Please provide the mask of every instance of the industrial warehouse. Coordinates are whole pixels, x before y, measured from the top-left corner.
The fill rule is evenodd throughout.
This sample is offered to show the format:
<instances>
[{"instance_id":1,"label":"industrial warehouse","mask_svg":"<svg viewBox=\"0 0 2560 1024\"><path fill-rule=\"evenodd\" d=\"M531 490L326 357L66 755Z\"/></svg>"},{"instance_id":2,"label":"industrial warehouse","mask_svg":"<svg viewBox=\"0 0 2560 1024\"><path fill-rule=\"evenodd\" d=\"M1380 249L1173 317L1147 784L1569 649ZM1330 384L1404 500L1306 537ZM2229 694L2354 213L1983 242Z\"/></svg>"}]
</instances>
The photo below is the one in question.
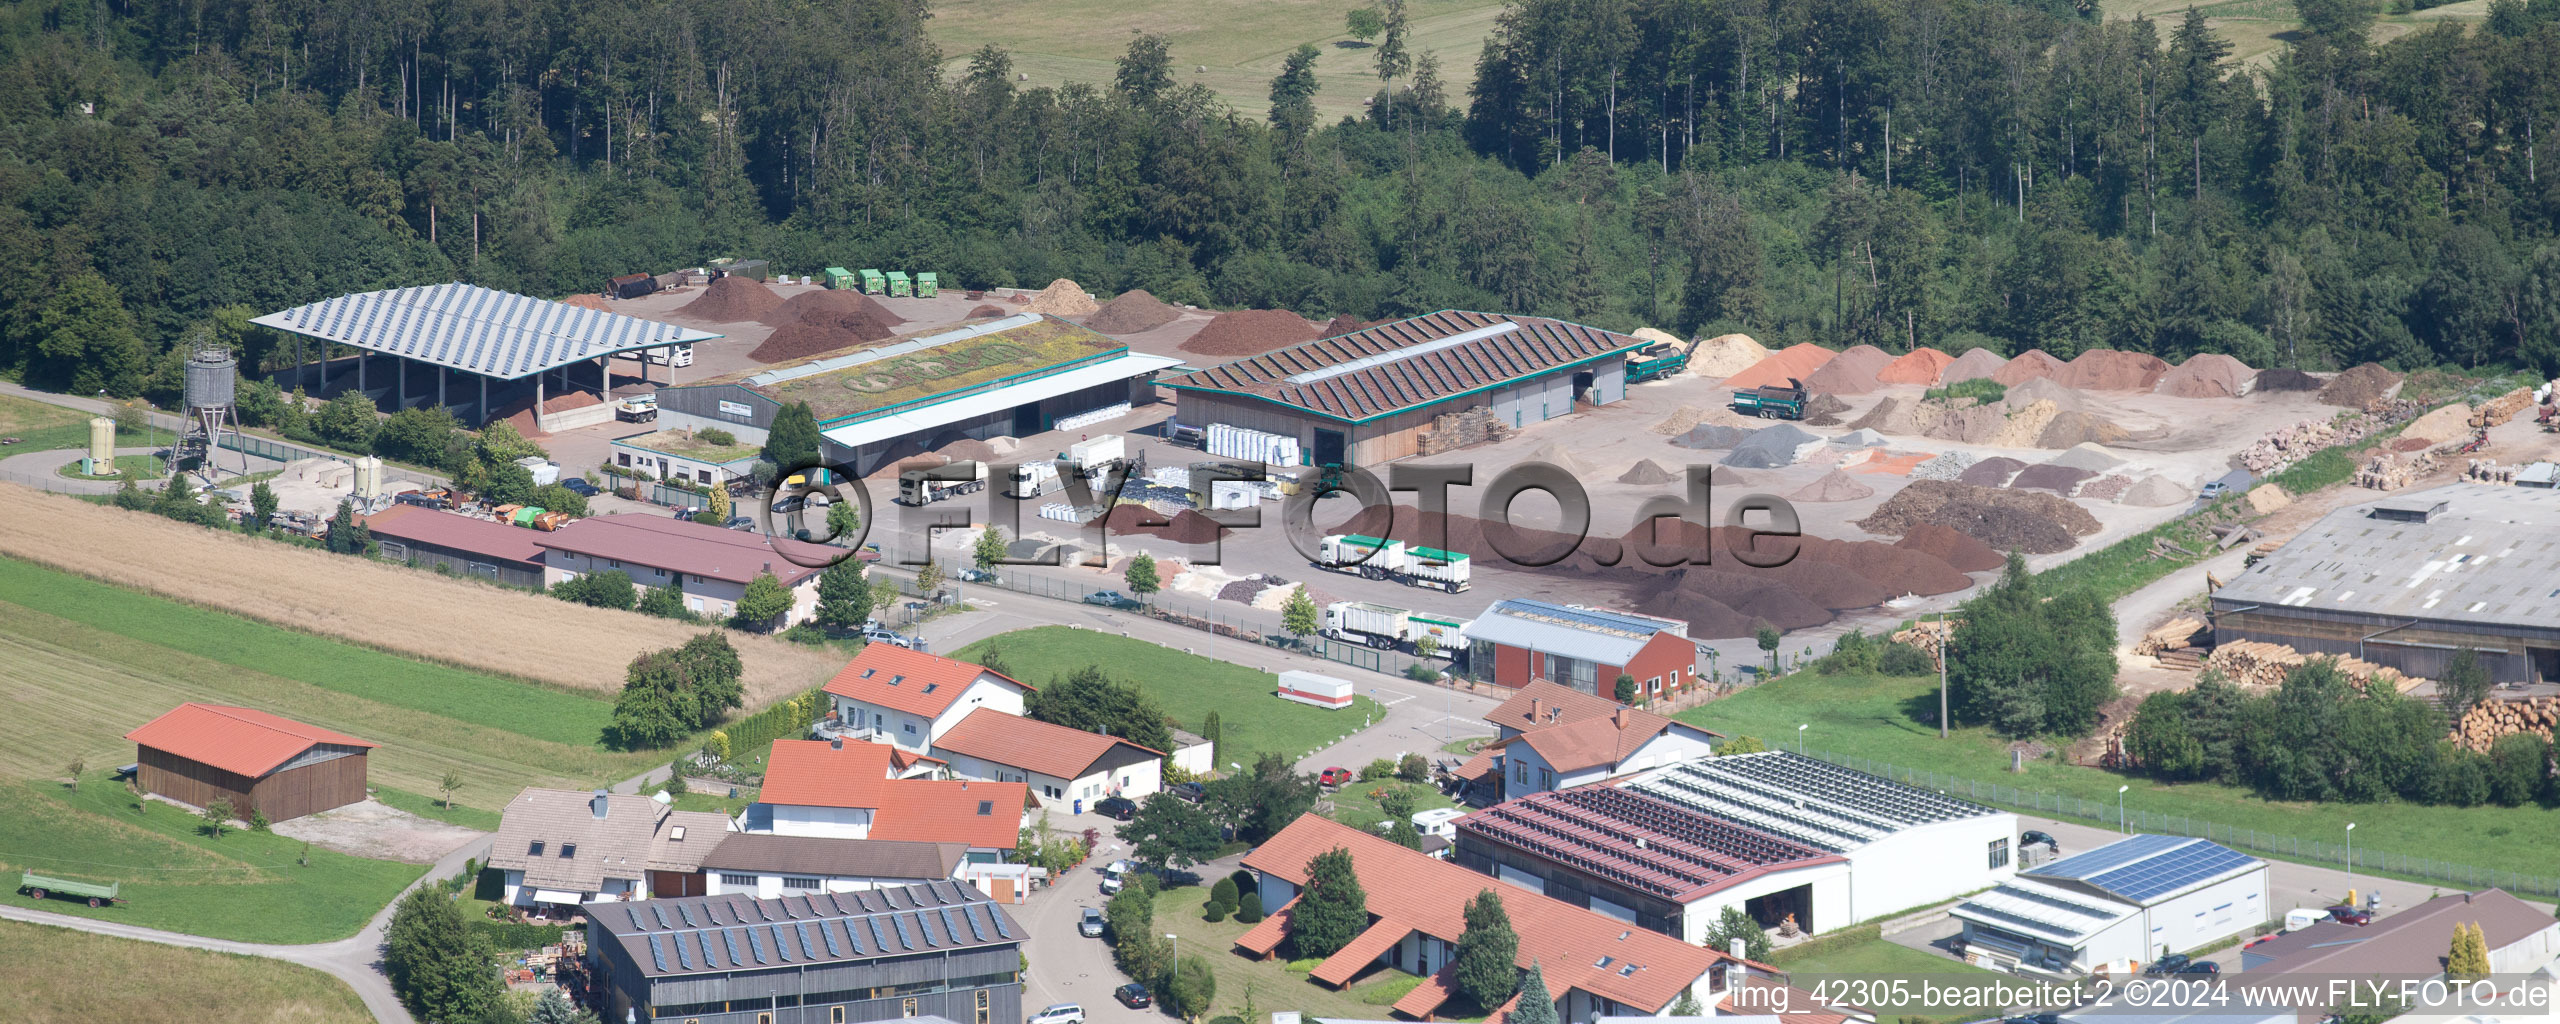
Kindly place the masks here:
<instances>
[{"instance_id":1,"label":"industrial warehouse","mask_svg":"<svg viewBox=\"0 0 2560 1024\"><path fill-rule=\"evenodd\" d=\"M1698 943L1727 907L1739 907L1765 927L1780 928L1791 918L1797 930L1818 934L1992 886L2014 874L2015 816L1785 751L1698 758L1626 780L1514 799L1457 821L1457 863L1654 931Z\"/></svg>"},{"instance_id":2,"label":"industrial warehouse","mask_svg":"<svg viewBox=\"0 0 2560 1024\"><path fill-rule=\"evenodd\" d=\"M1962 940L1965 958L1976 965L2004 969L2019 965L2055 972L2126 968L2171 952L2208 946L2221 939L2248 932L2271 919L2267 863L2202 839L2163 835L2138 835L2023 871L1951 910L1963 924Z\"/></svg>"},{"instance_id":3,"label":"industrial warehouse","mask_svg":"<svg viewBox=\"0 0 2560 1024\"><path fill-rule=\"evenodd\" d=\"M1115 417L1130 406L1153 402L1153 374L1179 364L1179 359L1134 353L1116 340L1053 316L1024 313L790 367L729 375L657 391L661 431L709 428L728 430L744 445L762 445L777 413L792 403L807 402L816 416L829 460L865 475L895 461L962 440L1025 436Z\"/></svg>"},{"instance_id":4,"label":"industrial warehouse","mask_svg":"<svg viewBox=\"0 0 2560 1024\"><path fill-rule=\"evenodd\" d=\"M2302 652L2352 656L2422 678L2440 678L2459 649L2471 648L2494 682L2560 681L2560 543L2550 533L2560 522L2560 490L2478 484L2456 484L2389 497L2332 512L2211 595L2217 644L2246 640L2287 644Z\"/></svg>"},{"instance_id":5,"label":"industrial warehouse","mask_svg":"<svg viewBox=\"0 0 2560 1024\"><path fill-rule=\"evenodd\" d=\"M1487 430L1515 429L1565 415L1578 403L1609 405L1625 398L1627 356L1648 343L1629 336L1557 320L1446 310L1331 337L1163 380L1161 385L1176 392L1176 421L1222 438L1232 429L1247 440L1235 451L1212 438L1211 453L1300 466L1375 465L1484 438Z\"/></svg>"}]
</instances>

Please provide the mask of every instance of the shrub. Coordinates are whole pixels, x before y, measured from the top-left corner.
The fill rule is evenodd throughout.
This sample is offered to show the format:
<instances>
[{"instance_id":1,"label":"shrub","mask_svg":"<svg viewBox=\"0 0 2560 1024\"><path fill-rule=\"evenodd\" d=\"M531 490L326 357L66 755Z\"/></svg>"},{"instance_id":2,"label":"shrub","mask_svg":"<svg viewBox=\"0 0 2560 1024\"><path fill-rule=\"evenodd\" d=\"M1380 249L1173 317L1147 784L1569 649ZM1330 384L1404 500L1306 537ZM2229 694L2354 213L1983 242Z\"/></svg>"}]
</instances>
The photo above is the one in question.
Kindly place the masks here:
<instances>
[{"instance_id":1,"label":"shrub","mask_svg":"<svg viewBox=\"0 0 2560 1024\"><path fill-rule=\"evenodd\" d=\"M1985 405L2001 401L2005 395L2005 386L1989 378L1976 378L1926 390L1924 399L1951 399L1972 398Z\"/></svg>"},{"instance_id":2,"label":"shrub","mask_svg":"<svg viewBox=\"0 0 2560 1024\"><path fill-rule=\"evenodd\" d=\"M1360 777L1362 781L1382 781L1392 779L1396 776L1397 765L1394 760L1382 757L1374 760L1362 769Z\"/></svg>"},{"instance_id":3,"label":"shrub","mask_svg":"<svg viewBox=\"0 0 2560 1024\"><path fill-rule=\"evenodd\" d=\"M1410 680L1427 683L1434 682L1440 677L1440 671L1424 662L1418 661L1408 665L1403 674Z\"/></svg>"},{"instance_id":4,"label":"shrub","mask_svg":"<svg viewBox=\"0 0 2560 1024\"><path fill-rule=\"evenodd\" d=\"M1419 752L1408 752L1398 762L1397 777L1403 781L1415 783L1423 783L1429 780L1430 765L1428 759Z\"/></svg>"},{"instance_id":5,"label":"shrub","mask_svg":"<svg viewBox=\"0 0 2560 1024\"><path fill-rule=\"evenodd\" d=\"M1235 917L1238 922L1250 924L1260 922L1265 916L1259 891L1249 891L1242 894Z\"/></svg>"},{"instance_id":6,"label":"shrub","mask_svg":"<svg viewBox=\"0 0 2560 1024\"><path fill-rule=\"evenodd\" d=\"M696 432L696 439L705 444L725 447L736 445L735 435L725 429L715 428L705 428Z\"/></svg>"},{"instance_id":7,"label":"shrub","mask_svg":"<svg viewBox=\"0 0 2560 1024\"><path fill-rule=\"evenodd\" d=\"M1911 645L1899 643L1887 643L1882 646L1882 651L1877 660L1877 672L1892 676L1910 676L1933 675L1938 671L1935 663L1926 653Z\"/></svg>"}]
</instances>

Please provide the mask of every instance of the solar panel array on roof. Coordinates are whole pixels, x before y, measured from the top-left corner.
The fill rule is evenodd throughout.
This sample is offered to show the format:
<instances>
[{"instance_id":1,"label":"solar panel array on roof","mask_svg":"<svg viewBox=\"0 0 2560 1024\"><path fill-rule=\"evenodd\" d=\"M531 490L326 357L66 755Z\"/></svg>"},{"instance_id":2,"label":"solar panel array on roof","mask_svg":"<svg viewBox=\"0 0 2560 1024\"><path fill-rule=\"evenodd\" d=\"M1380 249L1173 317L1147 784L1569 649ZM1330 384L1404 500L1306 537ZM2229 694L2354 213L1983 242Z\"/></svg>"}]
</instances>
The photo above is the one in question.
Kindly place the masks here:
<instances>
[{"instance_id":1,"label":"solar panel array on roof","mask_svg":"<svg viewBox=\"0 0 2560 1024\"><path fill-rule=\"evenodd\" d=\"M2061 878L2086 879L2096 874L2201 840L2181 836L2150 834L2142 834L2051 862L2025 872L2032 875Z\"/></svg>"},{"instance_id":2,"label":"solar panel array on roof","mask_svg":"<svg viewBox=\"0 0 2560 1024\"><path fill-rule=\"evenodd\" d=\"M1510 801L1459 820L1460 829L1656 896L1685 901L1713 891L1748 873L1767 866L1827 859L1831 854L1814 846L1777 837L1652 794L1608 785L1537 794Z\"/></svg>"},{"instance_id":3,"label":"solar panel array on roof","mask_svg":"<svg viewBox=\"0 0 2560 1024\"><path fill-rule=\"evenodd\" d=\"M308 337L494 377L514 379L623 351L719 338L711 333L458 282L345 295L253 318L252 323Z\"/></svg>"},{"instance_id":4,"label":"solar panel array on roof","mask_svg":"<svg viewBox=\"0 0 2560 1024\"><path fill-rule=\"evenodd\" d=\"M2140 835L2026 872L2031 877L2073 879L2129 902L2144 903L2176 891L2198 885L2257 863L2257 859L2203 839L2176 836Z\"/></svg>"},{"instance_id":5,"label":"solar panel array on roof","mask_svg":"<svg viewBox=\"0 0 2560 1024\"><path fill-rule=\"evenodd\" d=\"M656 975L734 969L755 965L797 964L887 955L894 950L886 936L894 931L900 948L941 950L1016 939L1003 912L973 888L948 881L923 886L877 891L868 899L829 894L796 896L778 900L755 900L740 896L690 897L629 905L616 914L601 905L589 912L595 934L620 942L637 957L642 944L652 948ZM671 938L676 952L672 965L667 964L666 943Z\"/></svg>"},{"instance_id":6,"label":"solar panel array on roof","mask_svg":"<svg viewBox=\"0 0 2560 1024\"><path fill-rule=\"evenodd\" d=\"M1335 336L1159 381L1176 389L1249 394L1341 419L1359 421L1552 372L1641 348L1643 341L1591 327L1536 317L1511 317L1460 310L1444 310Z\"/></svg>"}]
</instances>

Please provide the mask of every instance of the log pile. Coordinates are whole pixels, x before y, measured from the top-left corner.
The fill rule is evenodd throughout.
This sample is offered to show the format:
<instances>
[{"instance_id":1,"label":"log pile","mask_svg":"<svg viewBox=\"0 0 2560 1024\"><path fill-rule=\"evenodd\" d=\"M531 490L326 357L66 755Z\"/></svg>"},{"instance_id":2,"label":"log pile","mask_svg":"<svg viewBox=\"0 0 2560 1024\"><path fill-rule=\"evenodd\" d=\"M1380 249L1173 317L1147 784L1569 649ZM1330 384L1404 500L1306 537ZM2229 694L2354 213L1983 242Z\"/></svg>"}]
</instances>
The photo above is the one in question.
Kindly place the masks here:
<instances>
[{"instance_id":1,"label":"log pile","mask_svg":"<svg viewBox=\"0 0 2560 1024\"><path fill-rule=\"evenodd\" d=\"M1442 414L1435 419L1430 430L1421 433L1418 443L1421 454L1437 454L1479 444L1498 442L1510 436L1514 431L1510 424L1496 418L1490 406L1481 406L1466 411Z\"/></svg>"},{"instance_id":2,"label":"log pile","mask_svg":"<svg viewBox=\"0 0 2560 1024\"><path fill-rule=\"evenodd\" d=\"M2206 660L2206 666L2220 670L2233 684L2275 688L2294 670L2316 656L2332 658L2341 674L2361 690L2379 682L2405 694L2426 681L2422 678L2406 676L2395 669L2344 655L2304 655L2287 645L2255 641L2235 641L2218 646Z\"/></svg>"},{"instance_id":3,"label":"log pile","mask_svg":"<svg viewBox=\"0 0 2560 1024\"><path fill-rule=\"evenodd\" d=\"M2194 637L2205 629L2204 621L2189 617L2181 617L2148 632L2133 646L2135 655L2155 656L2168 651L2185 649L2193 645Z\"/></svg>"},{"instance_id":4,"label":"log pile","mask_svg":"<svg viewBox=\"0 0 2560 1024\"><path fill-rule=\"evenodd\" d=\"M2519 388L2481 405L2471 418L2470 425L2476 429L2486 429L2504 424L2533 404L2533 394L2531 389Z\"/></svg>"},{"instance_id":5,"label":"log pile","mask_svg":"<svg viewBox=\"0 0 2560 1024\"><path fill-rule=\"evenodd\" d=\"M2524 466L2512 464L2502 464L2492 459L2467 459L2464 479L2478 482L2502 484L2512 484L2517 474Z\"/></svg>"},{"instance_id":6,"label":"log pile","mask_svg":"<svg viewBox=\"0 0 2560 1024\"><path fill-rule=\"evenodd\" d=\"M1943 668L1940 660L1944 646L1951 636L1957 621L1928 620L1916 623L1911 627L1897 631L1890 636L1891 641L1915 647L1931 658L1933 665Z\"/></svg>"},{"instance_id":7,"label":"log pile","mask_svg":"<svg viewBox=\"0 0 2560 1024\"><path fill-rule=\"evenodd\" d=\"M2490 700L2474 706L2461 717L2448 737L2451 742L2475 752L2486 753L2497 739L2511 733L2530 732L2549 740L2560 723L2560 697L2538 697L2509 701Z\"/></svg>"},{"instance_id":8,"label":"log pile","mask_svg":"<svg viewBox=\"0 0 2560 1024\"><path fill-rule=\"evenodd\" d=\"M2369 413L2342 414L2329 421L2305 421L2275 430L2253 442L2239 457L2243 467L2261 477L2277 472L2322 449L2358 440L2378 430L2384 425L2381 419Z\"/></svg>"}]
</instances>

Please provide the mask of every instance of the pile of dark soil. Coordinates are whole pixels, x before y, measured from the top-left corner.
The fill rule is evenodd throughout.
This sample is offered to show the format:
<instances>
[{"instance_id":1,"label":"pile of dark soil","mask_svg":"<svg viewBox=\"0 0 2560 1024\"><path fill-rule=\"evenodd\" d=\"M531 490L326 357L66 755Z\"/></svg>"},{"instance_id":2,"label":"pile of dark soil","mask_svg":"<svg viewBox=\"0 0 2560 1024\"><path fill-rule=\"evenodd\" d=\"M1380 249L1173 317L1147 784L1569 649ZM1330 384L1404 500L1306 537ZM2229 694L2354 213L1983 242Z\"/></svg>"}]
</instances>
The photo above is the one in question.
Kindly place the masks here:
<instances>
[{"instance_id":1,"label":"pile of dark soil","mask_svg":"<svg viewBox=\"0 0 2560 1024\"><path fill-rule=\"evenodd\" d=\"M1924 523L1905 535L1896 545L1940 558L1960 570L1970 572L1990 571L2002 568L2006 561L2002 555L1978 539L1936 523Z\"/></svg>"},{"instance_id":2,"label":"pile of dark soil","mask_svg":"<svg viewBox=\"0 0 2560 1024\"><path fill-rule=\"evenodd\" d=\"M784 301L762 282L739 276L728 276L711 281L702 295L673 312L675 316L709 322L736 323L755 321Z\"/></svg>"},{"instance_id":3,"label":"pile of dark soil","mask_svg":"<svg viewBox=\"0 0 2560 1024\"><path fill-rule=\"evenodd\" d=\"M1830 393L1820 393L1807 402L1805 423L1810 426L1836 426L1841 424L1843 415L1851 408L1844 401ZM1831 365L1837 365L1837 359Z\"/></svg>"},{"instance_id":4,"label":"pile of dark soil","mask_svg":"<svg viewBox=\"0 0 2560 1024\"><path fill-rule=\"evenodd\" d=\"M2028 465L2020 460L2006 457L1993 457L1977 462L1963 471L1956 479L1965 484L1986 487L2005 487L2011 479Z\"/></svg>"},{"instance_id":5,"label":"pile of dark soil","mask_svg":"<svg viewBox=\"0 0 2560 1024\"><path fill-rule=\"evenodd\" d=\"M990 304L982 304L971 309L965 314L964 319L994 318L1010 315L1007 311L998 306Z\"/></svg>"},{"instance_id":6,"label":"pile of dark soil","mask_svg":"<svg viewBox=\"0 0 2560 1024\"><path fill-rule=\"evenodd\" d=\"M1680 475L1665 469L1648 458L1637 462L1617 478L1617 482L1644 485L1655 485L1672 482L1681 479Z\"/></svg>"},{"instance_id":7,"label":"pile of dark soil","mask_svg":"<svg viewBox=\"0 0 2560 1024\"><path fill-rule=\"evenodd\" d=\"M1156 537L1178 543L1191 544L1206 543L1224 537L1229 531L1199 512L1185 509L1168 519L1137 503L1123 503L1113 507L1106 519L1106 528L1110 534L1132 534Z\"/></svg>"},{"instance_id":8,"label":"pile of dark soil","mask_svg":"<svg viewBox=\"0 0 2560 1024\"><path fill-rule=\"evenodd\" d=\"M1136 289L1118 296L1084 321L1084 326L1103 333L1116 335L1141 333L1168 324L1181 315L1180 309L1159 300L1144 289Z\"/></svg>"},{"instance_id":9,"label":"pile of dark soil","mask_svg":"<svg viewBox=\"0 0 2560 1024\"><path fill-rule=\"evenodd\" d=\"M2366 363L2352 368L2331 379L2320 390L2318 398L2324 403L2360 410L2367 409L2382 401L2400 380L2399 374L2373 363Z\"/></svg>"},{"instance_id":10,"label":"pile of dark soil","mask_svg":"<svg viewBox=\"0 0 2560 1024\"><path fill-rule=\"evenodd\" d=\"M2283 391L2319 391L2323 385L2322 379L2299 370L2287 368L2273 368L2259 371L2255 379L2254 390L2258 392Z\"/></svg>"},{"instance_id":11,"label":"pile of dark soil","mask_svg":"<svg viewBox=\"0 0 2560 1024\"><path fill-rule=\"evenodd\" d=\"M751 359L770 364L797 361L844 349L868 345L893 337L895 330L862 311L847 313L812 312L802 319L777 329L761 344L749 353Z\"/></svg>"},{"instance_id":12,"label":"pile of dark soil","mask_svg":"<svg viewBox=\"0 0 2560 1024\"><path fill-rule=\"evenodd\" d=\"M1218 315L1179 348L1185 351L1220 356L1251 356L1311 341L1318 337L1318 327L1297 314L1283 310L1239 310Z\"/></svg>"},{"instance_id":13,"label":"pile of dark soil","mask_svg":"<svg viewBox=\"0 0 2560 1024\"><path fill-rule=\"evenodd\" d=\"M1695 449L1730 449L1751 435L1752 431L1745 428L1702 423L1677 436L1670 439L1669 443L1680 447Z\"/></svg>"},{"instance_id":14,"label":"pile of dark soil","mask_svg":"<svg viewBox=\"0 0 2560 1024\"><path fill-rule=\"evenodd\" d=\"M1320 329L1319 337L1330 338L1358 332L1367 326L1363 321L1346 313L1335 317Z\"/></svg>"},{"instance_id":15,"label":"pile of dark soil","mask_svg":"<svg viewBox=\"0 0 2560 1024\"><path fill-rule=\"evenodd\" d=\"M780 303L757 318L760 322L777 328L803 322L824 322L850 317L865 317L882 325L893 327L907 322L869 296L858 292L838 290L821 290L800 294Z\"/></svg>"},{"instance_id":16,"label":"pile of dark soil","mask_svg":"<svg viewBox=\"0 0 2560 1024\"><path fill-rule=\"evenodd\" d=\"M1216 600L1249 604L1266 588L1266 584L1256 578L1232 582L1222 587L1215 596Z\"/></svg>"},{"instance_id":17,"label":"pile of dark soil","mask_svg":"<svg viewBox=\"0 0 2560 1024\"><path fill-rule=\"evenodd\" d=\"M1915 480L1856 525L1874 534L1904 536L1928 524L1944 526L1971 537L1999 551L2014 550L2037 554L2057 552L2073 547L2077 537L2096 533L2103 527L2088 511L2057 495L2040 491L2003 489L1949 481Z\"/></svg>"},{"instance_id":18,"label":"pile of dark soil","mask_svg":"<svg viewBox=\"0 0 2560 1024\"><path fill-rule=\"evenodd\" d=\"M2048 463L2024 467L2007 485L2011 490L2043 490L2068 497L2083 482L2096 475L2089 470Z\"/></svg>"}]
</instances>

